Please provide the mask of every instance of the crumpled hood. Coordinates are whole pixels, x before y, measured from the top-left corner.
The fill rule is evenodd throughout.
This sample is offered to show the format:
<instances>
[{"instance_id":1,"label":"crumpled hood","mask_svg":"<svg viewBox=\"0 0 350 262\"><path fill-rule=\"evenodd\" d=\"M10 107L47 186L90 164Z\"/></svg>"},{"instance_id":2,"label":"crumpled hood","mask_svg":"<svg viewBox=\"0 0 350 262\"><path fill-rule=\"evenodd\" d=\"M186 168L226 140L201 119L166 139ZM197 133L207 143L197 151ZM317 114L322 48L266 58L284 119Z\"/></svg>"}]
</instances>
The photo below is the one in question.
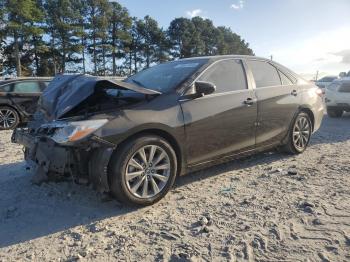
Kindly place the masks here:
<instances>
[{"instance_id":1,"label":"crumpled hood","mask_svg":"<svg viewBox=\"0 0 350 262\"><path fill-rule=\"evenodd\" d=\"M157 95L162 94L159 92L128 83L105 78L86 75L59 75L53 79L47 88L45 89L39 102L39 110L45 114L46 118L50 120L59 119L95 93L98 89L103 88L127 90L130 90L147 95Z\"/></svg>"}]
</instances>

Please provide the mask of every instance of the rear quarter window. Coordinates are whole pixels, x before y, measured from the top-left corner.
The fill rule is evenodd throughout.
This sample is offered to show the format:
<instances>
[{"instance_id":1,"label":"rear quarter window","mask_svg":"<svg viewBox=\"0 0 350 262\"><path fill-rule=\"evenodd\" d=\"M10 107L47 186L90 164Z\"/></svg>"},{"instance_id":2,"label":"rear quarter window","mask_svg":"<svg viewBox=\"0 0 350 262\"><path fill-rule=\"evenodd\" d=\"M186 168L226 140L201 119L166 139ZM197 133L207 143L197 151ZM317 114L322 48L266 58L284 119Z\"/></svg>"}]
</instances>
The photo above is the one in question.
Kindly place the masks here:
<instances>
[{"instance_id":1,"label":"rear quarter window","mask_svg":"<svg viewBox=\"0 0 350 262\"><path fill-rule=\"evenodd\" d=\"M279 70L280 78L281 76L282 85L292 85L293 83L291 79L289 77Z\"/></svg>"}]
</instances>

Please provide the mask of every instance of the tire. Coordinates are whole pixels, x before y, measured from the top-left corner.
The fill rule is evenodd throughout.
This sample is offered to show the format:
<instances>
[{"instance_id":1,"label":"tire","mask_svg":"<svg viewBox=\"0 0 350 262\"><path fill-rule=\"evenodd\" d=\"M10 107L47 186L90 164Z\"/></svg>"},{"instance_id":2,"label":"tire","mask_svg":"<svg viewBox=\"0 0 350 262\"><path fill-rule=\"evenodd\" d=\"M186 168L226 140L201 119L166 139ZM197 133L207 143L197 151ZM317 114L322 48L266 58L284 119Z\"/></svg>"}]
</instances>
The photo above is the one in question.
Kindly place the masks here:
<instances>
[{"instance_id":1,"label":"tire","mask_svg":"<svg viewBox=\"0 0 350 262\"><path fill-rule=\"evenodd\" d=\"M20 122L20 119L18 114L16 110L10 107L5 106L1 106L0 109L0 130L12 130L16 128Z\"/></svg>"},{"instance_id":2,"label":"tire","mask_svg":"<svg viewBox=\"0 0 350 262\"><path fill-rule=\"evenodd\" d=\"M307 113L301 112L300 112L294 120L290 128L288 135L288 140L285 146L284 145L284 149L287 153L294 154L300 154L304 152L309 144L312 132L312 123L310 117Z\"/></svg>"},{"instance_id":3,"label":"tire","mask_svg":"<svg viewBox=\"0 0 350 262\"><path fill-rule=\"evenodd\" d=\"M137 137L127 142L115 151L117 152L112 156L109 167L109 182L112 195L121 203L143 206L151 205L159 201L166 195L173 185L177 174L177 159L175 151L169 143L164 139L160 137L151 135ZM152 153L154 157L151 157Z\"/></svg>"},{"instance_id":4,"label":"tire","mask_svg":"<svg viewBox=\"0 0 350 262\"><path fill-rule=\"evenodd\" d=\"M338 118L342 117L343 113L343 110L339 109L335 109L327 108L327 113L329 117L334 118Z\"/></svg>"}]
</instances>

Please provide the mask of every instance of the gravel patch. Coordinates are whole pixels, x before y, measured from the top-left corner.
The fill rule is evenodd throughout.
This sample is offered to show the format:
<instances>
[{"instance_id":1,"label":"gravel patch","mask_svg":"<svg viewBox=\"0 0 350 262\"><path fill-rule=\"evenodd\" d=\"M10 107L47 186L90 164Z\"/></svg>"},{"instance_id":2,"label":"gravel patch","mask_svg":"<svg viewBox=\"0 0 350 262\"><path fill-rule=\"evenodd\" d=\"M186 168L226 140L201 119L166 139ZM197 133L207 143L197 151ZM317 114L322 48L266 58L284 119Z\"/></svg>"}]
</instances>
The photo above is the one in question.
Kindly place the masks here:
<instances>
[{"instance_id":1,"label":"gravel patch","mask_svg":"<svg viewBox=\"0 0 350 262\"><path fill-rule=\"evenodd\" d=\"M321 129L314 135L310 146L303 155L291 156L275 152L264 153L204 170L178 179L176 187L160 202L153 206L139 209L122 206L117 202L95 192L87 186L74 184L70 182L56 183L46 183L39 186L31 184L31 176L26 170L21 147L10 143L11 132L1 132L0 137L0 261L32 260L37 261L108 261L112 260L127 261L350 261L350 114L340 119L325 118Z\"/></svg>"}]
</instances>

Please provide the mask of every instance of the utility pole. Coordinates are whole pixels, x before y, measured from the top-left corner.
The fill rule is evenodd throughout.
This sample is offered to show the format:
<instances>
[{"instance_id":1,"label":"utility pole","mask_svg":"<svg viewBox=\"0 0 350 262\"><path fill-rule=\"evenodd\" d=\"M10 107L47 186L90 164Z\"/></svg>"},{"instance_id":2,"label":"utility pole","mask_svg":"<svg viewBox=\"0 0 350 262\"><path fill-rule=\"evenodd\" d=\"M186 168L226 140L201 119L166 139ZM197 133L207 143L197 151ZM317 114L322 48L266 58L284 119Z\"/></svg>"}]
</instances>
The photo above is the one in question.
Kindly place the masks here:
<instances>
[{"instance_id":1,"label":"utility pole","mask_svg":"<svg viewBox=\"0 0 350 262\"><path fill-rule=\"evenodd\" d=\"M318 80L319 71L317 70L316 74L315 81L319 81Z\"/></svg>"},{"instance_id":2,"label":"utility pole","mask_svg":"<svg viewBox=\"0 0 350 262\"><path fill-rule=\"evenodd\" d=\"M273 55L270 55L270 60L273 61Z\"/></svg>"}]
</instances>

